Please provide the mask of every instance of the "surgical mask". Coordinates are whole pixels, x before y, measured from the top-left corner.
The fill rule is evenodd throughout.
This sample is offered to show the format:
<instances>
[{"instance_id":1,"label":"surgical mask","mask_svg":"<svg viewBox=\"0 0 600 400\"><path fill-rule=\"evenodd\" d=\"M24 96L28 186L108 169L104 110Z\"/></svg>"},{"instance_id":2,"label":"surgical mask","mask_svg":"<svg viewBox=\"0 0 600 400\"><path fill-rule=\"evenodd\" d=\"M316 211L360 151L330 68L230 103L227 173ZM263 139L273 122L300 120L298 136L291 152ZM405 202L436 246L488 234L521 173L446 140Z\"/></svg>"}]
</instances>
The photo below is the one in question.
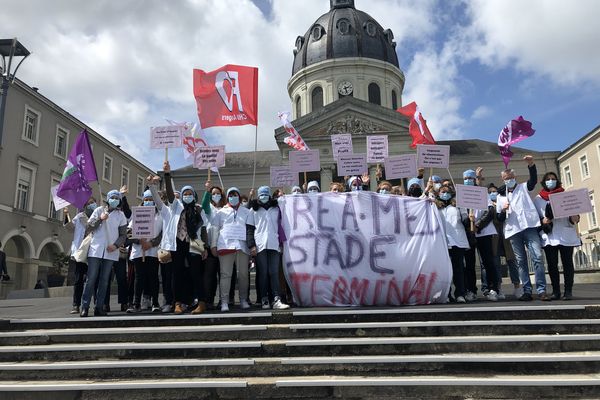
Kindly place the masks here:
<instances>
[{"instance_id":1,"label":"surgical mask","mask_svg":"<svg viewBox=\"0 0 600 400\"><path fill-rule=\"evenodd\" d=\"M439 195L439 198L444 201L447 201L451 199L452 197L451 193L449 192L444 192Z\"/></svg>"},{"instance_id":2,"label":"surgical mask","mask_svg":"<svg viewBox=\"0 0 600 400\"><path fill-rule=\"evenodd\" d=\"M378 192L381 194L388 194L389 192L389 191L385 189L382 189Z\"/></svg>"},{"instance_id":3,"label":"surgical mask","mask_svg":"<svg viewBox=\"0 0 600 400\"><path fill-rule=\"evenodd\" d=\"M363 189L359 186L354 186L354 184L351 188L352 191L359 191Z\"/></svg>"},{"instance_id":4,"label":"surgical mask","mask_svg":"<svg viewBox=\"0 0 600 400\"><path fill-rule=\"evenodd\" d=\"M295 191L291 193L293 194L291 195L297 195L302 193L299 191Z\"/></svg>"},{"instance_id":5,"label":"surgical mask","mask_svg":"<svg viewBox=\"0 0 600 400\"><path fill-rule=\"evenodd\" d=\"M193 202L194 200L194 196L192 195L185 195L181 197L183 198L182 199L185 204L189 204Z\"/></svg>"},{"instance_id":6,"label":"surgical mask","mask_svg":"<svg viewBox=\"0 0 600 400\"><path fill-rule=\"evenodd\" d=\"M92 210L92 211L96 209L97 207L97 203L93 202L95 203L92 203L88 205L87 204L87 209Z\"/></svg>"},{"instance_id":7,"label":"surgical mask","mask_svg":"<svg viewBox=\"0 0 600 400\"><path fill-rule=\"evenodd\" d=\"M441 187L442 186L441 183L435 183L433 186L433 187L435 191L439 191L439 190Z\"/></svg>"},{"instance_id":8,"label":"surgical mask","mask_svg":"<svg viewBox=\"0 0 600 400\"><path fill-rule=\"evenodd\" d=\"M546 187L550 190L552 190L556 188L557 182L556 180L547 180L546 182L545 180Z\"/></svg>"},{"instance_id":9,"label":"surgical mask","mask_svg":"<svg viewBox=\"0 0 600 400\"><path fill-rule=\"evenodd\" d=\"M513 179L504 180L504 182L507 188L511 189L515 187L516 185L516 179L512 178Z\"/></svg>"},{"instance_id":10,"label":"surgical mask","mask_svg":"<svg viewBox=\"0 0 600 400\"><path fill-rule=\"evenodd\" d=\"M268 201L270 196L268 195L260 195L259 198L259 202L263 204L266 204Z\"/></svg>"},{"instance_id":11,"label":"surgical mask","mask_svg":"<svg viewBox=\"0 0 600 400\"><path fill-rule=\"evenodd\" d=\"M115 208L119 205L120 201L119 199L114 199L112 198L108 200L108 203L111 208Z\"/></svg>"},{"instance_id":12,"label":"surgical mask","mask_svg":"<svg viewBox=\"0 0 600 400\"><path fill-rule=\"evenodd\" d=\"M498 193L496 192L491 192L493 193L489 193L489 199L492 201L496 201L497 199Z\"/></svg>"},{"instance_id":13,"label":"surgical mask","mask_svg":"<svg viewBox=\"0 0 600 400\"><path fill-rule=\"evenodd\" d=\"M144 201L143 204L145 206L153 206L155 205L154 201Z\"/></svg>"},{"instance_id":14,"label":"surgical mask","mask_svg":"<svg viewBox=\"0 0 600 400\"><path fill-rule=\"evenodd\" d=\"M308 193L318 193L318 189L314 188L310 188L309 190L308 188Z\"/></svg>"},{"instance_id":15,"label":"surgical mask","mask_svg":"<svg viewBox=\"0 0 600 400\"><path fill-rule=\"evenodd\" d=\"M233 206L237 206L240 202L239 197L237 196L229 196L228 199L229 204L231 204Z\"/></svg>"},{"instance_id":16,"label":"surgical mask","mask_svg":"<svg viewBox=\"0 0 600 400\"><path fill-rule=\"evenodd\" d=\"M472 179L464 179L464 185L470 186L474 186L475 185L475 181Z\"/></svg>"},{"instance_id":17,"label":"surgical mask","mask_svg":"<svg viewBox=\"0 0 600 400\"><path fill-rule=\"evenodd\" d=\"M241 203L242 207L243 207L247 208L249 203L246 201L244 201Z\"/></svg>"},{"instance_id":18,"label":"surgical mask","mask_svg":"<svg viewBox=\"0 0 600 400\"><path fill-rule=\"evenodd\" d=\"M221 194L213 194L212 197L212 201L217 204L221 201L222 197Z\"/></svg>"}]
</instances>

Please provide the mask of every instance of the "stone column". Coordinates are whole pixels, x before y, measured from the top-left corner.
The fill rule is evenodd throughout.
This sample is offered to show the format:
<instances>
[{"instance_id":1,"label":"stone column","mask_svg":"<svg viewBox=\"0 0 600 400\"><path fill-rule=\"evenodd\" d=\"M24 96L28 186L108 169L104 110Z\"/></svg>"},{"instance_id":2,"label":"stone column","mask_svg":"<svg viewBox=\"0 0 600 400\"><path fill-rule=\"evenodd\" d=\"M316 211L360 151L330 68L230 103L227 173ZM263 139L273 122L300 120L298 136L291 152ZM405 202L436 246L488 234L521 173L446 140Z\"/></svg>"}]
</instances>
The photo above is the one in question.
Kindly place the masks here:
<instances>
[{"instance_id":1,"label":"stone column","mask_svg":"<svg viewBox=\"0 0 600 400\"><path fill-rule=\"evenodd\" d=\"M331 165L327 165L321 168L321 190L322 192L329 191L329 187L331 183L333 180L332 175L333 173Z\"/></svg>"}]
</instances>

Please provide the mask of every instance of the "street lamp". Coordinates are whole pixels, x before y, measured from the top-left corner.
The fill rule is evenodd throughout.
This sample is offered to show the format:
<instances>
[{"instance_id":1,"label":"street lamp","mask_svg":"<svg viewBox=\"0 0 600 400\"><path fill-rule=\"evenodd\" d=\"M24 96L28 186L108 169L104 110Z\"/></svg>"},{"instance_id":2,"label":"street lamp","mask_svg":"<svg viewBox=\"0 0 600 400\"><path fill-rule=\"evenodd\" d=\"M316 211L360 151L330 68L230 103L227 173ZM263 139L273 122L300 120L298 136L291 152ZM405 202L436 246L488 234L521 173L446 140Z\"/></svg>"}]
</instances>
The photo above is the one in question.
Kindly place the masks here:
<instances>
[{"instance_id":1,"label":"street lamp","mask_svg":"<svg viewBox=\"0 0 600 400\"><path fill-rule=\"evenodd\" d=\"M10 83L14 83L16 73L22 63L31 53L15 38L13 39L0 39L0 55L2 56L1 75L2 79L0 87L0 147L1 149L3 134L4 118L8 88ZM22 57L16 66L12 71L13 59Z\"/></svg>"}]
</instances>

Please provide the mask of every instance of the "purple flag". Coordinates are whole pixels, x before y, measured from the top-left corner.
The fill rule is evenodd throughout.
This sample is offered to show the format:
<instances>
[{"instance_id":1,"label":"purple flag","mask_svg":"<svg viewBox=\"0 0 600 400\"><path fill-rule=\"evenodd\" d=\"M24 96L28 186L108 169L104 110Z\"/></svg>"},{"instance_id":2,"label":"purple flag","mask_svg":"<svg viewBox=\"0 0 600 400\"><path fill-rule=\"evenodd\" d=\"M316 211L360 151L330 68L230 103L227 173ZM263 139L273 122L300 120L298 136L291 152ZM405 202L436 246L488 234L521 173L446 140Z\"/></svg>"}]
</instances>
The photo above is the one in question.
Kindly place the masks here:
<instances>
[{"instance_id":1,"label":"purple flag","mask_svg":"<svg viewBox=\"0 0 600 400\"><path fill-rule=\"evenodd\" d=\"M78 136L70 153L59 185L57 191L57 196L67 201L71 204L79 208L83 208L88 199L92 196L92 190L88 182L98 181L94 160L89 141L87 131L84 129Z\"/></svg>"},{"instance_id":2,"label":"purple flag","mask_svg":"<svg viewBox=\"0 0 600 400\"><path fill-rule=\"evenodd\" d=\"M510 146L523 140L528 137L532 136L536 131L532 128L532 123L526 120L521 115L517 118L510 121L501 131L498 138L498 146L506 168L508 168L508 165L513 155L510 149Z\"/></svg>"}]
</instances>

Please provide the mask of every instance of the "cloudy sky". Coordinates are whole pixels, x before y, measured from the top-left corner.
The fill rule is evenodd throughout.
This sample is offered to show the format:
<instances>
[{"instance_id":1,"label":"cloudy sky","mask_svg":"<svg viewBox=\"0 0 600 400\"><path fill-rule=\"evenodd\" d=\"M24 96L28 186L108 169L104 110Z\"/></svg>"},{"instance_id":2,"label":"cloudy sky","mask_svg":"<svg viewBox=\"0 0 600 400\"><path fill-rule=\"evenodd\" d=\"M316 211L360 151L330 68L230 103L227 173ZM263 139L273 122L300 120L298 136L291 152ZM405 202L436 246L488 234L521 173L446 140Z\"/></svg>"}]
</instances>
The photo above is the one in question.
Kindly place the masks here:
<instances>
[{"instance_id":1,"label":"cloudy sky","mask_svg":"<svg viewBox=\"0 0 600 400\"><path fill-rule=\"evenodd\" d=\"M192 90L192 68L212 70L228 63L259 67L259 150L276 149L272 131L279 125L275 113L291 108L286 86L291 70L295 37L304 34L318 17L329 10L328 0L183 0L171 1L149 0L94 1L58 0L0 0L0 38L16 37L33 53L20 69L19 77L65 109L154 169L161 168L162 153L146 146L150 126L164 124L164 117L184 121L197 121ZM600 0L580 0L568 2L560 0L455 0L355 0L356 7L366 12L394 32L400 65L407 77L403 102L417 101L436 139L478 138L495 142L499 131L511 119L520 115L533 122L536 134L521 145L536 150L563 150L600 123L600 53L597 42L600 38ZM253 150L254 127L247 126L227 129L213 128L206 131L210 143L226 144L228 152ZM180 154L172 158L173 168L186 165Z\"/></svg>"}]
</instances>

